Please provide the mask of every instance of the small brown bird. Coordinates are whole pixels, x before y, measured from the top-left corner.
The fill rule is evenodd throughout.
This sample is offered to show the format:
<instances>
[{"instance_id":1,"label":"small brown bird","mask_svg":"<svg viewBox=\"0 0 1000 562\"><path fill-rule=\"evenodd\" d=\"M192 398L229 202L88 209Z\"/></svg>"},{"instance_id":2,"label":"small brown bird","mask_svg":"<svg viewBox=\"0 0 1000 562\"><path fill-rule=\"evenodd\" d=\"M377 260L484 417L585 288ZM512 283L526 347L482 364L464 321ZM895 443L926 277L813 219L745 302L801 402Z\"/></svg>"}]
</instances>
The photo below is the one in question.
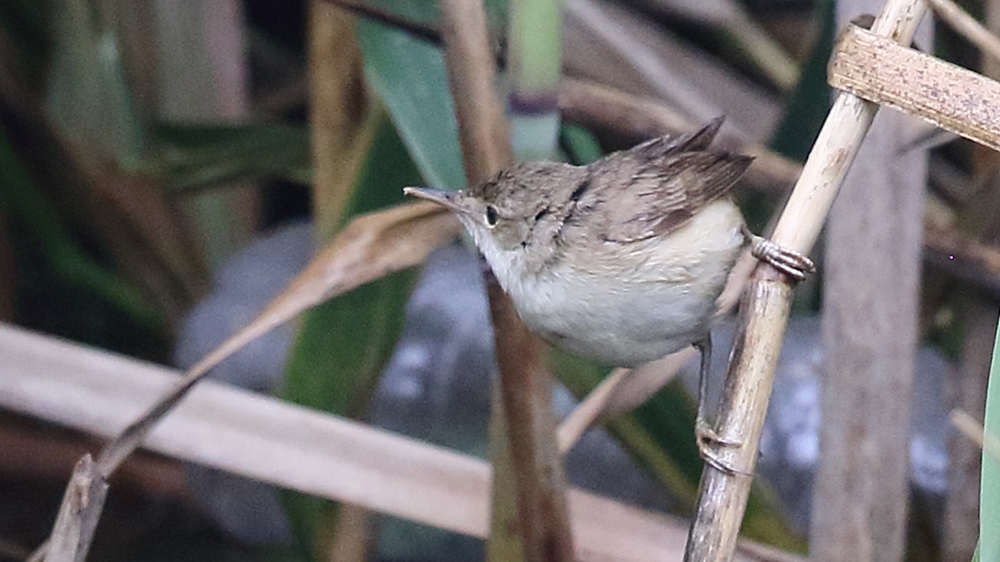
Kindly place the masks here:
<instances>
[{"instance_id":1,"label":"small brown bird","mask_svg":"<svg viewBox=\"0 0 1000 562\"><path fill-rule=\"evenodd\" d=\"M702 353L699 404L699 433L709 441L715 441L702 420L704 392L711 346L710 323L717 310L716 301L741 250L749 241L756 255L798 280L814 268L806 256L782 249L750 233L729 193L752 161L752 157L708 149L722 122L721 118L691 134L653 139L585 166L548 162L520 163L465 191L447 192L422 188L406 188L405 193L433 201L450 208L470 233L527 326L547 340L578 355L616 366L633 367L695 344ZM703 448L703 455L712 462L710 453Z\"/></svg>"}]
</instances>

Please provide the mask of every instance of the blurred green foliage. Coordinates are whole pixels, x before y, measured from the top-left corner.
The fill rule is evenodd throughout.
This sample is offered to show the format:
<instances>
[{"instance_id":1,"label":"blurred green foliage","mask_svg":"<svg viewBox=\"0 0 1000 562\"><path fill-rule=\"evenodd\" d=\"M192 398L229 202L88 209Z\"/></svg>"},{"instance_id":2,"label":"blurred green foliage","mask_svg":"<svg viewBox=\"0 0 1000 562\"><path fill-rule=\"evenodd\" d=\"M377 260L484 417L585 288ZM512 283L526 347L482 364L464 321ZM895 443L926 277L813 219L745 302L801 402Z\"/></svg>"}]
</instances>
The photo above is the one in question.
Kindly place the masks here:
<instances>
[{"instance_id":1,"label":"blurred green foliage","mask_svg":"<svg viewBox=\"0 0 1000 562\"><path fill-rule=\"evenodd\" d=\"M989 378L985 410L984 430L986 445L983 452L982 461L979 543L977 554L980 560L991 561L1000 560L1000 325L998 327Z\"/></svg>"}]
</instances>

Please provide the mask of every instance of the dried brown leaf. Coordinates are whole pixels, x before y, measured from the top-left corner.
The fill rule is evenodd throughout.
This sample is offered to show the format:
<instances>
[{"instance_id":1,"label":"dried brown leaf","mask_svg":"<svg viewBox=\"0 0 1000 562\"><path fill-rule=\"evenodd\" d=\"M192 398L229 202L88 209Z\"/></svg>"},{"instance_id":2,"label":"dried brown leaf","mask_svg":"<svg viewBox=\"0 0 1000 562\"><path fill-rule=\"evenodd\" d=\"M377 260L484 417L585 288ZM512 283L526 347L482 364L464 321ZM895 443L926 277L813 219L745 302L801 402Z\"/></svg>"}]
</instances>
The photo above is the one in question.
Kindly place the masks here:
<instances>
[{"instance_id":1,"label":"dried brown leaf","mask_svg":"<svg viewBox=\"0 0 1000 562\"><path fill-rule=\"evenodd\" d=\"M744 138L763 139L769 134L778 115L777 103L772 95L760 88L751 87L730 68L665 34L648 20L619 5L591 0L574 0L565 3L564 45L565 67L568 74L614 85L631 93L655 97L699 123L705 123L720 115L727 115L727 128Z\"/></svg>"},{"instance_id":2,"label":"dried brown leaf","mask_svg":"<svg viewBox=\"0 0 1000 562\"><path fill-rule=\"evenodd\" d=\"M431 251L452 238L459 232L458 222L449 212L430 202L403 205L357 217L282 291L255 320L232 336L187 371L181 380L103 450L96 461L101 474L106 477L112 473L127 456L133 452L156 423L172 409L209 370L256 338L291 319L306 309L392 272L419 264Z\"/></svg>"}]
</instances>

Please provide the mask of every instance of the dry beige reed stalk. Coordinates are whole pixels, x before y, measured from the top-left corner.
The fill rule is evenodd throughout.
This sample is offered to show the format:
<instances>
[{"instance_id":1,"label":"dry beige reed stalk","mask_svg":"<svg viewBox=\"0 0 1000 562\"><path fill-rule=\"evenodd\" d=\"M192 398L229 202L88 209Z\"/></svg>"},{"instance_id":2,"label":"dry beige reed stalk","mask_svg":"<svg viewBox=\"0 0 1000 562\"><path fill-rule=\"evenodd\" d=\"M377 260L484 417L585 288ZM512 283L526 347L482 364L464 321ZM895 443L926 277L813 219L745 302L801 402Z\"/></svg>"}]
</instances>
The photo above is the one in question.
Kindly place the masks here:
<instances>
[{"instance_id":1,"label":"dry beige reed stalk","mask_svg":"<svg viewBox=\"0 0 1000 562\"><path fill-rule=\"evenodd\" d=\"M792 289L789 282L768 265L758 264L744 296L740 323L715 431L720 438L739 445L719 448L719 457L727 465L748 473L753 472L777 360L789 311ZM849 94L840 94L832 108L777 225L772 240L780 246L803 253L810 253L837 192L878 109L876 105ZM690 561L729 560L733 555L752 479L744 474L732 474L707 466L702 476L697 511L689 534L685 558ZM922 0L889 0L873 25L873 33L900 43L909 43L926 9Z\"/></svg>"}]
</instances>

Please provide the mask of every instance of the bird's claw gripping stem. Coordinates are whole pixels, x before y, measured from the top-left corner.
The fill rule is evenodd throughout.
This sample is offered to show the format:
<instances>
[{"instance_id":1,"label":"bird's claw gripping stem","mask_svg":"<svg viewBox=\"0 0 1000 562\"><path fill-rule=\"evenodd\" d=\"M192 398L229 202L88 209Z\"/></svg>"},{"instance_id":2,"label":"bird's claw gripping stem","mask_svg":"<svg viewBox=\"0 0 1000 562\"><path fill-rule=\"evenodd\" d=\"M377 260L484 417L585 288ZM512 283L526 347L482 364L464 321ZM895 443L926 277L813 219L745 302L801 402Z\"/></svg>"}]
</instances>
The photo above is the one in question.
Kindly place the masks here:
<instances>
[{"instance_id":1,"label":"bird's claw gripping stem","mask_svg":"<svg viewBox=\"0 0 1000 562\"><path fill-rule=\"evenodd\" d=\"M707 334L693 344L701 354L699 374L698 406L695 423L696 442L701 457L707 464L728 475L735 475L752 476L752 472L733 466L719 458L718 449L724 447L739 447L741 442L721 437L716 431L712 429L706 420L708 391L708 382L712 349L711 333Z\"/></svg>"},{"instance_id":2,"label":"bird's claw gripping stem","mask_svg":"<svg viewBox=\"0 0 1000 562\"><path fill-rule=\"evenodd\" d=\"M741 446L740 442L722 438L702 419L697 419L695 428L699 452L702 459L712 467L728 475L751 476L753 472L734 466L718 457L718 448Z\"/></svg>"},{"instance_id":3,"label":"bird's claw gripping stem","mask_svg":"<svg viewBox=\"0 0 1000 562\"><path fill-rule=\"evenodd\" d=\"M803 281L807 274L815 272L815 266L811 259L799 252L782 247L768 239L755 235L743 226L743 233L749 241L752 255L758 259L772 266L779 271L796 281Z\"/></svg>"}]
</instances>

